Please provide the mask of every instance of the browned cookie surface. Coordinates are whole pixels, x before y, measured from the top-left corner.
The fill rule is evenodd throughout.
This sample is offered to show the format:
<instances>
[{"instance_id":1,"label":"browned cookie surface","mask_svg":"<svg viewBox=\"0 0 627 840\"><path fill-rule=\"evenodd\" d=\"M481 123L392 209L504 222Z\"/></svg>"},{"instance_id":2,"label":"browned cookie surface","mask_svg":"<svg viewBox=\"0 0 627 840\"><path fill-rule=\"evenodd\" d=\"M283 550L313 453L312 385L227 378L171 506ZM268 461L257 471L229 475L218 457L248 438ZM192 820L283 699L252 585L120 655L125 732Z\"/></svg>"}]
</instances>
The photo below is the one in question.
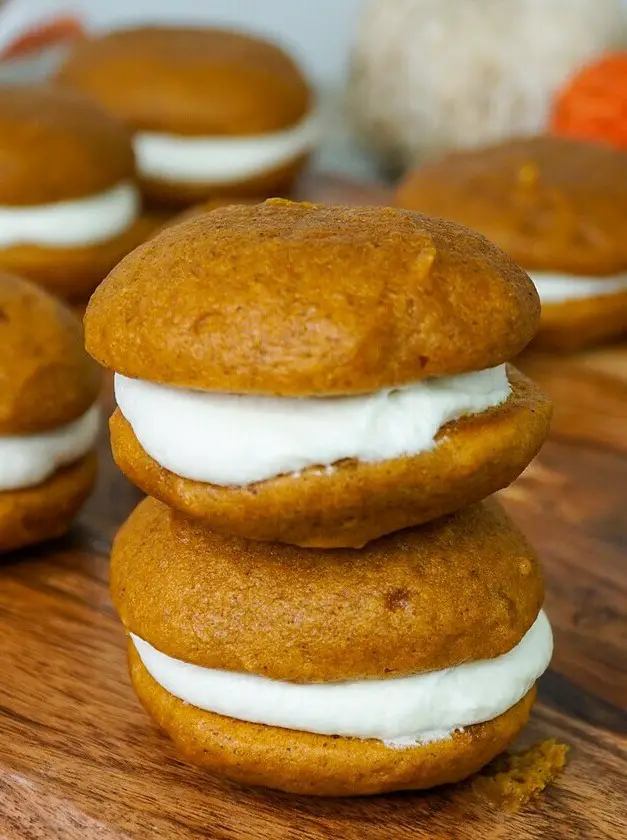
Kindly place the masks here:
<instances>
[{"instance_id":1,"label":"browned cookie surface","mask_svg":"<svg viewBox=\"0 0 627 840\"><path fill-rule=\"evenodd\" d=\"M101 364L130 376L179 386L230 392L300 396L362 393L406 384L429 377L482 369L507 361L528 343L537 329L540 302L529 278L502 252L483 238L451 223L392 208L345 208L297 203L276 199L262 204L222 208L166 230L122 260L92 297L85 321L87 349Z\"/></svg>"},{"instance_id":2,"label":"browned cookie surface","mask_svg":"<svg viewBox=\"0 0 627 840\"><path fill-rule=\"evenodd\" d=\"M397 190L397 205L456 221L489 237L525 268L588 275L605 275L623 271L627 265L627 154L610 148L551 136L513 140L481 149L453 153L408 174Z\"/></svg>"},{"instance_id":3,"label":"browned cookie surface","mask_svg":"<svg viewBox=\"0 0 627 840\"><path fill-rule=\"evenodd\" d=\"M83 414L96 400L100 384L99 370L84 350L81 324L72 311L61 302L31 283L0 271L0 435L25 434L49 429L71 422Z\"/></svg>"},{"instance_id":4,"label":"browned cookie surface","mask_svg":"<svg viewBox=\"0 0 627 840\"><path fill-rule=\"evenodd\" d=\"M349 796L373 794L408 789L423 789L461 780L477 771L508 746L526 724L535 696L534 688L516 705L492 721L470 727L448 739L421 746L398 749L387 747L381 741L319 735L240 721L195 708L179 700L156 683L146 670L131 642L129 646L130 669L133 686L146 710L172 739L184 758L213 772L246 785L269 787L300 794L330 796Z\"/></svg>"},{"instance_id":5,"label":"browned cookie surface","mask_svg":"<svg viewBox=\"0 0 627 840\"><path fill-rule=\"evenodd\" d=\"M323 682L410 675L502 655L516 646L537 617L545 593L535 552L495 502L476 505L420 528L409 529L370 543L362 550L317 550L250 541L213 533L202 524L186 518L151 498L141 503L118 534L112 551L111 586L114 603L127 629L170 656L205 667L244 672L296 682Z\"/></svg>"},{"instance_id":6,"label":"browned cookie surface","mask_svg":"<svg viewBox=\"0 0 627 840\"><path fill-rule=\"evenodd\" d=\"M113 455L120 469L142 490L219 531L259 540L279 541L305 546L330 547L344 546L358 547L383 534L425 522L483 498L510 484L536 455L548 433L551 415L551 401L529 380L510 366L507 371L513 389L507 401L501 406L451 422L440 430L435 448L415 455L375 463L347 460L337 463L331 471L318 467L306 468L298 476L283 475L244 487L223 487L182 478L160 466L141 446L132 429L118 409L110 421Z\"/></svg>"},{"instance_id":7,"label":"browned cookie surface","mask_svg":"<svg viewBox=\"0 0 627 840\"><path fill-rule=\"evenodd\" d=\"M103 191L134 177L134 158L129 131L123 124L81 94L43 86L0 87L0 205L16 206L46 204L81 198Z\"/></svg>"},{"instance_id":8,"label":"browned cookie surface","mask_svg":"<svg viewBox=\"0 0 627 840\"><path fill-rule=\"evenodd\" d=\"M187 135L252 135L274 132L297 123L309 110L312 104L312 94L308 84L292 59L279 47L258 38L224 30L199 28L161 28L143 27L113 32L79 43L57 75L57 83L85 92L122 119L133 129Z\"/></svg>"},{"instance_id":9,"label":"browned cookie surface","mask_svg":"<svg viewBox=\"0 0 627 840\"><path fill-rule=\"evenodd\" d=\"M96 479L97 461L94 451L73 464L58 471L44 483L33 487L11 491L0 492L0 552L11 550L60 536L67 531L74 517L93 488Z\"/></svg>"}]
</instances>

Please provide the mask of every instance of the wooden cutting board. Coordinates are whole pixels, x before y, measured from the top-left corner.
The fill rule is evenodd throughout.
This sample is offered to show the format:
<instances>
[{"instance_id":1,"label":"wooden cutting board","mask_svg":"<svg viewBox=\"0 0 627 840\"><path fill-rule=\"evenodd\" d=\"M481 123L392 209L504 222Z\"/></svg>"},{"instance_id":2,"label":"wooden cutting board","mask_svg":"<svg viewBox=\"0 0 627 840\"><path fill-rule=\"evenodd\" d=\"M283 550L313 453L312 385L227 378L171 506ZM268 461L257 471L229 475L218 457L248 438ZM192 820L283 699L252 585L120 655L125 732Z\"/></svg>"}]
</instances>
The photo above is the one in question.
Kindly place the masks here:
<instances>
[{"instance_id":1,"label":"wooden cutting board","mask_svg":"<svg viewBox=\"0 0 627 840\"><path fill-rule=\"evenodd\" d=\"M540 682L540 699L520 746L553 736L571 746L566 770L540 799L514 815L483 803L466 784L431 792L352 800L317 800L239 788L180 763L171 745L139 707L127 680L124 634L109 602L106 561L114 532L140 498L111 462L105 431L101 443L101 472L98 487L71 534L61 541L0 559L0 840L137 840L207 838L218 840L360 840L529 838L586 840L627 839L627 348L626 344L567 358L529 357L521 363L553 396L557 406L553 434L536 461L502 497L508 509L540 551L547 578L547 610L555 630L556 650L551 670ZM339 203L386 201L381 191L325 178L306 188L307 197ZM110 380L103 400L111 406Z\"/></svg>"}]
</instances>

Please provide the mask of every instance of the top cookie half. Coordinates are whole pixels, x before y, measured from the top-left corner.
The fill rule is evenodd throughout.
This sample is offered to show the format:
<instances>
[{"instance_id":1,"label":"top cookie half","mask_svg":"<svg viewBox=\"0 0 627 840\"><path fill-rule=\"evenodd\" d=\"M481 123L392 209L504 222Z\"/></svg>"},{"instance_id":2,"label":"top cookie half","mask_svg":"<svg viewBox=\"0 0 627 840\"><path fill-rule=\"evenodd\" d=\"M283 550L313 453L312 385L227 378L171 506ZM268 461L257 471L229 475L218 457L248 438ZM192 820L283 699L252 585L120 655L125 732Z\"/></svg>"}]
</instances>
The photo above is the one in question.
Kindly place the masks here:
<instances>
[{"instance_id":1,"label":"top cookie half","mask_svg":"<svg viewBox=\"0 0 627 840\"><path fill-rule=\"evenodd\" d=\"M455 152L427 164L408 174L398 188L396 202L400 206L454 220L486 235L527 269L568 272L575 274L603 275L624 271L627 266L627 154L611 148L550 135L512 140L485 148Z\"/></svg>"},{"instance_id":2,"label":"top cookie half","mask_svg":"<svg viewBox=\"0 0 627 840\"><path fill-rule=\"evenodd\" d=\"M340 208L273 199L260 205L225 207L171 228L134 251L118 265L92 296L85 319L87 349L100 363L127 376L181 387L228 392L290 396L356 394L405 385L427 378L495 367L517 355L536 333L540 310L537 292L526 274L484 237L452 223L393 208Z\"/></svg>"},{"instance_id":3,"label":"top cookie half","mask_svg":"<svg viewBox=\"0 0 627 840\"><path fill-rule=\"evenodd\" d=\"M312 103L311 89L296 64L281 48L256 37L220 29L142 27L111 32L79 43L57 74L56 83L86 93L121 119L134 130L171 132L189 135L251 135L280 130L297 122L308 112Z\"/></svg>"},{"instance_id":4,"label":"top cookie half","mask_svg":"<svg viewBox=\"0 0 627 840\"><path fill-rule=\"evenodd\" d=\"M42 85L0 87L0 205L12 207L53 203L91 196L135 177L135 162L129 130L120 122L87 98L77 93Z\"/></svg>"}]
</instances>

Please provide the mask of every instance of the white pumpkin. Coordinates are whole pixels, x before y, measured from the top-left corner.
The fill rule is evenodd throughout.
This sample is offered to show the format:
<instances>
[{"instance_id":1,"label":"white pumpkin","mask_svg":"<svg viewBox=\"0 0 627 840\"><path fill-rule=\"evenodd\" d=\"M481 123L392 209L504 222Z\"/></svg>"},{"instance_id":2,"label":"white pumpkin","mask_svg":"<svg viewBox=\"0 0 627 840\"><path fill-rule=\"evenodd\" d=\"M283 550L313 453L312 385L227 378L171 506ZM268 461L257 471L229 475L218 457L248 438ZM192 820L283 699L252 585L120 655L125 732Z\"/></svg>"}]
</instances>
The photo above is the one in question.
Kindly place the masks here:
<instances>
[{"instance_id":1,"label":"white pumpkin","mask_svg":"<svg viewBox=\"0 0 627 840\"><path fill-rule=\"evenodd\" d=\"M620 0L367 0L358 23L349 79L348 106L358 138L371 146L386 169L397 172L424 158L453 148L478 146L510 136L542 132L554 93L578 67L599 54L626 44L625 14Z\"/></svg>"}]
</instances>

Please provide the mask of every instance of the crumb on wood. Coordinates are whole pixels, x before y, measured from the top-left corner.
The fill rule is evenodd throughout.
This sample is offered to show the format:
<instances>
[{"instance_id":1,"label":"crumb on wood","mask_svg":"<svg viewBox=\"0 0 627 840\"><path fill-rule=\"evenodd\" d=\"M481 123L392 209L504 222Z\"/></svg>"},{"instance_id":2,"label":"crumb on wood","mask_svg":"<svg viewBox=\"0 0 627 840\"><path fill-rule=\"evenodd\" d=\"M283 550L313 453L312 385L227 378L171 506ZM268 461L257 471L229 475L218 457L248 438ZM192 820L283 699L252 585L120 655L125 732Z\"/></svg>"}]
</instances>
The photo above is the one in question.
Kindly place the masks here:
<instances>
[{"instance_id":1,"label":"crumb on wood","mask_svg":"<svg viewBox=\"0 0 627 840\"><path fill-rule=\"evenodd\" d=\"M471 780L471 788L474 793L494 806L513 812L518 811L543 791L557 776L565 768L569 746L559 743L553 738L538 743L520 753L506 753L498 757Z\"/></svg>"}]
</instances>

